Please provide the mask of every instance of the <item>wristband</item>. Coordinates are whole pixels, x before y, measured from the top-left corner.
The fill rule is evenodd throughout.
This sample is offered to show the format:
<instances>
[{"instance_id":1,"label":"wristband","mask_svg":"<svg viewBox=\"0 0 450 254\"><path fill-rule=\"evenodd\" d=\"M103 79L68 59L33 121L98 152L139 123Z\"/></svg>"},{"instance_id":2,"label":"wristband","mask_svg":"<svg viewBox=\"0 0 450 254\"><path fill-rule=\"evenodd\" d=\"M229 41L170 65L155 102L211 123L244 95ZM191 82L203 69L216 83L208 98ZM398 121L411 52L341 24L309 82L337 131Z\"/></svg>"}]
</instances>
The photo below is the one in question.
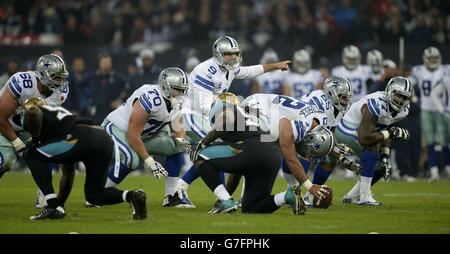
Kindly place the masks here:
<instances>
[{"instance_id":1,"label":"wristband","mask_svg":"<svg viewBox=\"0 0 450 254\"><path fill-rule=\"evenodd\" d=\"M21 139L17 137L15 140L11 141L11 143L13 146L15 150L15 151L19 151L24 148L26 147L26 146Z\"/></svg>"},{"instance_id":2,"label":"wristband","mask_svg":"<svg viewBox=\"0 0 450 254\"><path fill-rule=\"evenodd\" d=\"M312 182L308 179L304 182L303 182L302 186L309 191L312 186L313 186Z\"/></svg>"},{"instance_id":3,"label":"wristband","mask_svg":"<svg viewBox=\"0 0 450 254\"><path fill-rule=\"evenodd\" d=\"M383 136L385 141L386 140L390 137L388 136L390 136L388 131L386 130L380 132Z\"/></svg>"},{"instance_id":4,"label":"wristband","mask_svg":"<svg viewBox=\"0 0 450 254\"><path fill-rule=\"evenodd\" d=\"M386 147L382 147L381 150L381 154L389 155L390 153L390 148Z\"/></svg>"}]
</instances>

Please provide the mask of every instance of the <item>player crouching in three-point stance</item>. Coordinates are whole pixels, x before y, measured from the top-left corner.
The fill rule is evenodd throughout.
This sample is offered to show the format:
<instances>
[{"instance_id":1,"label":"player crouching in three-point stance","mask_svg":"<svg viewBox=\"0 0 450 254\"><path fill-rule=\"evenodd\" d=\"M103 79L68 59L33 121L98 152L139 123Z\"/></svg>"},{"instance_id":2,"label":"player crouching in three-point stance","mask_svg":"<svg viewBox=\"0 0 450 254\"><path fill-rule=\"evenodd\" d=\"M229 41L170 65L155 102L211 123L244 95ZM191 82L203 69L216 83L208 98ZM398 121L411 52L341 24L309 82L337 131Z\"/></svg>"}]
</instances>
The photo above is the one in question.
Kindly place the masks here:
<instances>
[{"instance_id":1,"label":"player crouching in three-point stance","mask_svg":"<svg viewBox=\"0 0 450 254\"><path fill-rule=\"evenodd\" d=\"M405 129L393 126L391 126L400 121L408 115L410 106L409 105L412 95L412 86L409 80L403 77L398 76L392 78L388 83L384 92L380 91L368 95L353 104L341 120L336 131L336 137L338 141L346 144L351 147L356 155L360 157L362 170L360 179L350 192L346 194L342 200L343 203L355 203L361 205L368 205L377 206L382 204L372 197L371 189L371 185L376 182L384 175L386 180L389 176L391 168L389 157L389 147L391 140L404 139L409 139L409 132ZM380 166L378 171L375 169L378 161Z\"/></svg>"},{"instance_id":2,"label":"player crouching in three-point stance","mask_svg":"<svg viewBox=\"0 0 450 254\"><path fill-rule=\"evenodd\" d=\"M108 205L120 203L125 201L131 203L133 210L133 219L146 219L146 195L142 190L124 191L113 188L105 188L109 164L112 160L114 144L109 135L101 127L93 125L92 120L73 115L64 108L45 105L44 100L34 98L26 101L23 106L23 128L32 135L32 142L23 155L36 183L45 196L48 206L37 215L29 218L33 220L65 218L66 214L53 190L51 172L47 169L48 163L73 163L81 161L86 165L85 196L88 202L95 205Z\"/></svg>"}]
</instances>

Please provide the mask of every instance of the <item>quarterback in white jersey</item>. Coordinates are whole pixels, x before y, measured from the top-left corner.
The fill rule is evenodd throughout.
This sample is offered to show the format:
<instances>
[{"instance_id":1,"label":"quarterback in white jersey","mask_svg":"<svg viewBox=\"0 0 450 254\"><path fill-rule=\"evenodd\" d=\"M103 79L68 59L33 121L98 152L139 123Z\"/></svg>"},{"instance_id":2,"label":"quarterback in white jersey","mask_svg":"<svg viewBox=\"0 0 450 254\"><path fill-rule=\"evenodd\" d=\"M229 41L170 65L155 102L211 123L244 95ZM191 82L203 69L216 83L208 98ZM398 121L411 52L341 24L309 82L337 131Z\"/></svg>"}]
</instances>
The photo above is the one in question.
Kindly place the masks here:
<instances>
[{"instance_id":1,"label":"quarterback in white jersey","mask_svg":"<svg viewBox=\"0 0 450 254\"><path fill-rule=\"evenodd\" d=\"M320 71L311 68L311 58L309 54L306 50L299 50L294 53L293 58L293 70L288 73L285 78L285 85L289 88L290 92L290 96L299 99L303 96L310 93L317 88L319 84L323 82L324 80L323 76Z\"/></svg>"},{"instance_id":2,"label":"quarterback in white jersey","mask_svg":"<svg viewBox=\"0 0 450 254\"><path fill-rule=\"evenodd\" d=\"M331 72L333 76L341 76L346 78L350 81L352 85L353 93L352 102L354 102L365 96L367 93L367 82L370 77L371 70L369 66L360 65L361 60L361 56L358 48L352 45L343 48L342 59L343 65L333 68Z\"/></svg>"},{"instance_id":3,"label":"quarterback in white jersey","mask_svg":"<svg viewBox=\"0 0 450 254\"><path fill-rule=\"evenodd\" d=\"M409 110L409 103L412 97L412 86L409 80L403 77L396 76L392 78L388 83L384 92L376 92L368 95L353 104L343 117L338 125L336 132L336 137L338 141L346 144L352 148L354 152L361 160L362 170L360 180L353 188L343 199L344 203L356 203L362 205L370 205L377 206L382 204L372 198L370 186L378 181L382 176L389 177L391 166L389 160L389 151L390 140L403 139L409 139L409 131L392 125L407 117ZM380 170L376 170L375 166L380 158Z\"/></svg>"},{"instance_id":4,"label":"quarterback in white jersey","mask_svg":"<svg viewBox=\"0 0 450 254\"><path fill-rule=\"evenodd\" d=\"M443 112L438 111L443 108L439 105L445 104L445 97L443 92L434 91L436 88L441 83L445 73L449 66L441 64L441 55L438 49L434 47L429 47L424 50L423 55L423 65L415 66L411 72L411 81L419 87L421 98L421 122L422 134L425 138L428 152L428 160L427 160L431 175L430 181L437 180L439 179L438 163L436 157L436 152L441 151L444 144L443 140L445 140L445 121Z\"/></svg>"}]
</instances>

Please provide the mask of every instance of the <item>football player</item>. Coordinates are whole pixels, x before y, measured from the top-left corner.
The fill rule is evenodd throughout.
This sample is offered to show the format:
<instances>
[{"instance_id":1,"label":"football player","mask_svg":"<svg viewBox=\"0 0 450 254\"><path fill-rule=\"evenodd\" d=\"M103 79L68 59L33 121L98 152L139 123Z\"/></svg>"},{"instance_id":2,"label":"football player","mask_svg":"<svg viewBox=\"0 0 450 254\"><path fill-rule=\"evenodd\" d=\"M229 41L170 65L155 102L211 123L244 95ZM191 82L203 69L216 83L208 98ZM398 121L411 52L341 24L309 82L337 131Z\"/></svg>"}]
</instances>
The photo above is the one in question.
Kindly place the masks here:
<instances>
[{"instance_id":1,"label":"football player","mask_svg":"<svg viewBox=\"0 0 450 254\"><path fill-rule=\"evenodd\" d=\"M411 74L411 81L420 88L421 104L421 122L422 132L427 144L427 160L431 175L428 181L434 181L439 179L439 172L436 154L436 152L441 152L444 145L443 140L445 139L444 116L438 109L441 108L438 104L442 103L445 98L442 93L438 94L433 91L439 84L442 81L446 67L441 65L441 55L438 49L434 47L427 47L423 53L423 64L413 67ZM446 153L448 153L446 148Z\"/></svg>"},{"instance_id":2,"label":"football player","mask_svg":"<svg viewBox=\"0 0 450 254\"><path fill-rule=\"evenodd\" d=\"M141 190L127 191L121 191L117 189L104 187L108 170L108 166L112 158L114 144L110 137L104 130L97 126L89 119L73 115L63 107L46 105L44 100L36 98L32 98L24 102L23 109L23 117L24 129L32 135L32 141L25 153L24 158L36 183L42 191L48 205L38 215L29 217L31 220L54 219L61 219L65 217L66 213L53 189L51 173L47 168L49 163L73 163L82 161L86 167L85 196L88 202L95 205L110 205L128 201L133 206L133 219L146 219L146 194Z\"/></svg>"},{"instance_id":3,"label":"football player","mask_svg":"<svg viewBox=\"0 0 450 254\"><path fill-rule=\"evenodd\" d=\"M284 91L284 74L281 70L278 70L266 73L265 73L256 77L255 80L255 84L252 89L252 93L274 93L279 94ZM260 60L260 64L264 64L272 62L278 62L279 60L278 54L272 49L267 49L264 53Z\"/></svg>"},{"instance_id":4,"label":"football player","mask_svg":"<svg viewBox=\"0 0 450 254\"><path fill-rule=\"evenodd\" d=\"M29 138L29 134L23 131L22 125L20 121L20 106L28 99L34 97L44 99L50 105L60 105L67 99L69 91L68 81L67 83L68 73L66 65L61 57L53 54L48 54L40 57L37 62L35 71L18 72L11 76L10 78L0 91L0 153L2 158L0 160L0 177L14 166L18 156L22 156ZM63 165L59 192L58 196L62 205L71 191L74 176L73 165ZM46 205L40 192L38 190L38 199L35 207L42 208Z\"/></svg>"},{"instance_id":5,"label":"football player","mask_svg":"<svg viewBox=\"0 0 450 254\"><path fill-rule=\"evenodd\" d=\"M391 165L389 159L390 151L389 147L392 140L405 139L409 139L409 132L405 129L394 126L393 125L408 116L409 110L409 104L412 97L412 86L410 81L406 78L398 76L392 78L388 83L385 91L376 92L368 95L353 104L343 117L339 123L336 130L336 136L337 140L351 147L356 156L360 158L362 167L360 179L354 187L346 194L342 200L343 203L355 203L361 205L378 206L382 204L372 197L371 189L371 185L375 183L383 176L388 179L391 169ZM380 165L379 170L375 171L378 160Z\"/></svg>"},{"instance_id":6,"label":"football player","mask_svg":"<svg viewBox=\"0 0 450 254\"><path fill-rule=\"evenodd\" d=\"M294 52L293 59L293 63L292 70L286 76L285 81L286 87L288 87L290 91L287 94L297 99L299 99L303 96L310 93L318 87L324 80L323 76L320 71L315 69L311 69L311 57L307 50L302 49Z\"/></svg>"},{"instance_id":7,"label":"football player","mask_svg":"<svg viewBox=\"0 0 450 254\"><path fill-rule=\"evenodd\" d=\"M342 61L343 65L336 67L332 69L332 76L341 76L347 78L351 82L353 91L352 102L354 102L367 95L367 82L370 77L370 67L361 65L361 55L359 50L355 45L345 46L342 52Z\"/></svg>"},{"instance_id":8,"label":"football player","mask_svg":"<svg viewBox=\"0 0 450 254\"><path fill-rule=\"evenodd\" d=\"M382 81L383 73L384 75L383 57L382 53L378 50L374 49L367 52L366 61L367 64L370 68L370 79L374 82L378 82Z\"/></svg>"},{"instance_id":9,"label":"football player","mask_svg":"<svg viewBox=\"0 0 450 254\"><path fill-rule=\"evenodd\" d=\"M181 69L172 67L165 69L160 73L157 85L150 84L144 85L139 88L128 98L126 102L108 115L102 124L102 126L118 146L120 157L120 167L112 167L109 172L106 187L110 187L120 183L130 172L138 167L140 159L144 161L144 165L145 169L153 173L154 177L158 179L167 175L166 186L165 197L173 195L176 190L171 186L175 185L178 175L174 176L168 173L165 169L159 162L155 161L151 155L172 155L184 151L185 147L180 146L172 137L172 131L168 125L173 119L171 113L176 112L179 108L188 90L188 77ZM174 206L182 206L190 204L181 204L179 199Z\"/></svg>"}]
</instances>

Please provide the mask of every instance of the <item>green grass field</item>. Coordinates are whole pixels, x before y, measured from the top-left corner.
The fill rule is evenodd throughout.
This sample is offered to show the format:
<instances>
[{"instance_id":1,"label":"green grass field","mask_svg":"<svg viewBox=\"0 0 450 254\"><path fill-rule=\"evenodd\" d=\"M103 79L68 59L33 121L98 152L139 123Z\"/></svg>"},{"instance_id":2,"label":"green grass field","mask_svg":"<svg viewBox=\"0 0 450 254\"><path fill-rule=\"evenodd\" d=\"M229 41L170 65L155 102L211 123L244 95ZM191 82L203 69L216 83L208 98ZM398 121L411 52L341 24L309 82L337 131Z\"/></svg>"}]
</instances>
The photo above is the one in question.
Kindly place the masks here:
<instances>
[{"instance_id":1,"label":"green grass field","mask_svg":"<svg viewBox=\"0 0 450 254\"><path fill-rule=\"evenodd\" d=\"M328 183L334 188L334 204L328 209L308 209L306 216L293 216L290 208L284 207L270 215L250 215L241 213L213 215L207 214L215 200L213 195L201 181L194 182L189 191L190 199L197 205L197 209L181 209L165 208L161 207L164 190L164 181L158 181L149 176L129 176L119 187L123 189L143 188L147 194L148 219L143 221L134 221L131 216L131 209L127 203L90 209L84 208L84 196L83 191L84 175L77 175L73 190L66 205L67 217L62 220L30 221L29 217L40 212L34 206L37 188L29 174L21 173L8 173L0 180L0 233L60 233L65 234L70 232L87 233L151 233L176 233L185 234L210 233L239 234L244 233L271 234L286 233L290 234L305 233L311 234L330 233L351 233L366 234L370 232L387 233L450 233L450 181L443 181L431 184L421 181L415 183L395 182L381 182L374 187L375 198L385 204L381 207L361 207L354 205L342 205L339 200L347 190L352 187L354 181L344 180L332 180ZM285 190L284 180L278 179L273 193ZM56 189L59 175L54 176Z\"/></svg>"}]
</instances>

